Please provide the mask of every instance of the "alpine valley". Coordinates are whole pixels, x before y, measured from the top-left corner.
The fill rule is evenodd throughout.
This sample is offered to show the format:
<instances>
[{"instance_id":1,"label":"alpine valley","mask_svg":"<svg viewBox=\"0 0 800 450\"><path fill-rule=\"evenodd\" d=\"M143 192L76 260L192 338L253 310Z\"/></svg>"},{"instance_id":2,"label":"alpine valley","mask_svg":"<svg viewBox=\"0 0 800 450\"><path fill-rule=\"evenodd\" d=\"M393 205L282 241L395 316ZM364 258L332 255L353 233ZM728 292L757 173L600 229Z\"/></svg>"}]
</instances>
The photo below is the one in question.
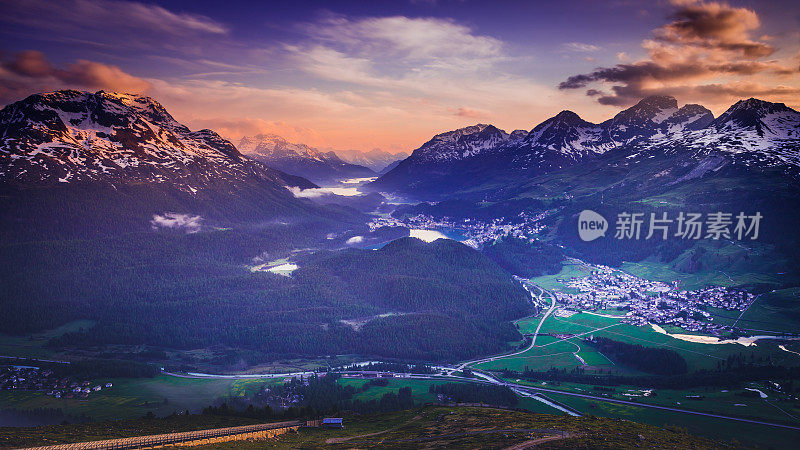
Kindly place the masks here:
<instances>
[{"instance_id":1,"label":"alpine valley","mask_svg":"<svg viewBox=\"0 0 800 450\"><path fill-rule=\"evenodd\" d=\"M778 447L790 441L800 410L800 302L800 238L800 113L784 105L751 98L737 102L716 118L706 107L663 96L647 97L598 125L566 110L526 131L479 124L438 134L403 159L378 150L362 155L320 150L267 133L244 137L235 144L211 130L192 131L174 119L158 101L141 95L66 90L32 95L0 110L0 317L0 358L27 367L26 377L56 386L49 395L16 376L0 386L31 391L31 396L0 396L0 406L21 409L58 405L61 421L87 411L101 418L139 417L144 410L163 415L210 406L204 415L270 419L305 417L316 411L388 412L425 403L488 403L546 413L624 418L664 427L672 424L726 443L732 435L751 445L766 433ZM80 406L69 402L54 375L118 384L120 393L87 394ZM680 236L685 214L699 214L705 227L716 213L728 214L728 232ZM607 222L597 240L581 239L579 219L588 210ZM617 238L619 217L640 212L644 231L636 238ZM657 218L663 218L667 232L651 233ZM737 215L751 221L739 229Z\"/></svg>"}]
</instances>

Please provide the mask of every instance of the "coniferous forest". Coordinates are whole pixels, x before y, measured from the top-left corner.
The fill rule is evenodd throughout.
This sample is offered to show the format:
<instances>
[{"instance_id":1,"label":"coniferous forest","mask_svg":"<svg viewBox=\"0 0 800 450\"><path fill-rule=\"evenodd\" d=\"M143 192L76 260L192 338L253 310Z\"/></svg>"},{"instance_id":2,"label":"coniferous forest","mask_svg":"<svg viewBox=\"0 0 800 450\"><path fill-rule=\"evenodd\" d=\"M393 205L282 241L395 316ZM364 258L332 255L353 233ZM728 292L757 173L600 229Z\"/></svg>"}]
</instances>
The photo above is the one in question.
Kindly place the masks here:
<instances>
[{"instance_id":1,"label":"coniferous forest","mask_svg":"<svg viewBox=\"0 0 800 450\"><path fill-rule=\"evenodd\" d=\"M289 277L263 272L250 273L244 256L265 239L274 242L281 237L276 230L267 236L222 231L197 235L153 234L85 241L23 244L3 247L4 259L16 261L0 278L5 294L0 302L5 313L0 321L0 332L23 333L53 328L74 319L93 319L96 325L66 334L50 342L55 347L92 347L110 344L145 345L186 350L221 345L256 351L262 357L351 353L422 360L455 359L504 350L504 344L520 337L509 321L530 313L529 296L501 267L473 249L453 241L441 240L429 243L409 238L392 242L379 251L353 249L319 252L298 257L299 268ZM292 235L283 235L290 244ZM12 301L24 297L26 302Z\"/></svg>"}]
</instances>

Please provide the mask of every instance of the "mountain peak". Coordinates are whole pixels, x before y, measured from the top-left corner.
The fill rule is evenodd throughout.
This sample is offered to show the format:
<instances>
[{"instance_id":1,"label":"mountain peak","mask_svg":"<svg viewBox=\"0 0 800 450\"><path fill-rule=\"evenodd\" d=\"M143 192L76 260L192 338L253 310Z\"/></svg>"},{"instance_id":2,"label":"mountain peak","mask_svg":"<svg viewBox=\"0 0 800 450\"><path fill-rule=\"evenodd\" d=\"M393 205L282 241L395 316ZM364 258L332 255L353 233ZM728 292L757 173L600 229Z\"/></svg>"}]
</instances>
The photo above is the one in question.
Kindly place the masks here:
<instances>
[{"instance_id":1,"label":"mountain peak","mask_svg":"<svg viewBox=\"0 0 800 450\"><path fill-rule=\"evenodd\" d=\"M457 160L476 155L490 149L495 148L509 139L509 134L493 125L480 123L475 125L469 126L438 134L413 152L411 157L421 161L440 161Z\"/></svg>"},{"instance_id":2,"label":"mountain peak","mask_svg":"<svg viewBox=\"0 0 800 450\"><path fill-rule=\"evenodd\" d=\"M473 134L482 132L488 128L489 129L500 130L492 125L488 124L478 123L478 124L467 126L435 135L433 139L440 138L455 137Z\"/></svg>"},{"instance_id":3,"label":"mountain peak","mask_svg":"<svg viewBox=\"0 0 800 450\"><path fill-rule=\"evenodd\" d=\"M577 113L569 110L563 110L553 117L553 120L565 123L572 124L579 124L584 122Z\"/></svg>"},{"instance_id":4,"label":"mountain peak","mask_svg":"<svg viewBox=\"0 0 800 450\"><path fill-rule=\"evenodd\" d=\"M64 90L32 95L23 100L8 105L0 111L0 146L5 151L0 153L0 167L4 167L0 180L22 183L52 184L100 180L112 183L137 182L168 182L189 190L210 180L240 180L260 171L244 161L234 146L211 130L191 131L172 117L160 103L147 96L99 91L94 93L71 90ZM205 167L201 172L196 167Z\"/></svg>"},{"instance_id":5,"label":"mountain peak","mask_svg":"<svg viewBox=\"0 0 800 450\"><path fill-rule=\"evenodd\" d=\"M755 130L760 137L769 134L780 136L796 136L800 127L800 113L782 103L775 103L753 98L737 102L710 124L718 130Z\"/></svg>"},{"instance_id":6,"label":"mountain peak","mask_svg":"<svg viewBox=\"0 0 800 450\"><path fill-rule=\"evenodd\" d=\"M752 111L763 114L786 111L794 111L783 103L779 103L771 102L750 97L750 98L738 101L725 112L732 111Z\"/></svg>"},{"instance_id":7,"label":"mountain peak","mask_svg":"<svg viewBox=\"0 0 800 450\"><path fill-rule=\"evenodd\" d=\"M660 109L677 109L678 105L677 101L674 97L670 96L662 95L653 95L644 98L637 103L633 108L640 107L652 107Z\"/></svg>"}]
</instances>

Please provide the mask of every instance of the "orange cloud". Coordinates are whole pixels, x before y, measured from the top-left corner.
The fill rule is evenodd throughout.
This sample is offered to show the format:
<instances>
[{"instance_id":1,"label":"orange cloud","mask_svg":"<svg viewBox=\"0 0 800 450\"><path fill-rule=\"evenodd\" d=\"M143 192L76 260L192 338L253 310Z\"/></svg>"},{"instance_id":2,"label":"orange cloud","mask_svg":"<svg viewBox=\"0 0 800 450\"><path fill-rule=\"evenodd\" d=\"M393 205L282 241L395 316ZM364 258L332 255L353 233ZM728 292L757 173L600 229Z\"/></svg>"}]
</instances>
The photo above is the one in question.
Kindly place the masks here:
<instances>
[{"instance_id":1,"label":"orange cloud","mask_svg":"<svg viewBox=\"0 0 800 450\"><path fill-rule=\"evenodd\" d=\"M800 102L796 89L781 84L779 80L799 75L796 64L775 59L763 59L774 54L778 50L764 41L767 36L753 37L761 24L755 11L718 2L705 2L686 0L672 0L675 10L671 17L672 21L654 30L652 39L643 41L642 46L648 53L648 58L629 63L620 63L612 67L601 67L589 73L570 76L558 86L562 90L578 89L593 85L585 94L605 105L626 106L647 95L664 94L686 97L696 101L698 96L719 105L747 96L763 96L793 104ZM775 88L762 87L768 79Z\"/></svg>"},{"instance_id":2,"label":"orange cloud","mask_svg":"<svg viewBox=\"0 0 800 450\"><path fill-rule=\"evenodd\" d=\"M141 78L129 74L116 66L85 60L79 60L62 68L54 67L41 52L30 50L17 53L8 61L0 62L0 83L6 86L6 90L0 90L0 101L7 100L16 100L15 96L23 96L36 92L67 88L115 91L133 93L146 93L152 86L150 82Z\"/></svg>"},{"instance_id":3,"label":"orange cloud","mask_svg":"<svg viewBox=\"0 0 800 450\"><path fill-rule=\"evenodd\" d=\"M462 107L454 110L452 114L458 117L472 118L479 119L484 118L488 115L481 111L474 109Z\"/></svg>"},{"instance_id":4,"label":"orange cloud","mask_svg":"<svg viewBox=\"0 0 800 450\"><path fill-rule=\"evenodd\" d=\"M54 75L63 82L93 89L102 89L114 91L137 93L143 93L150 89L151 85L148 81L129 74L120 69L119 67L86 60L78 60L76 63L68 65L66 69L55 71Z\"/></svg>"}]
</instances>

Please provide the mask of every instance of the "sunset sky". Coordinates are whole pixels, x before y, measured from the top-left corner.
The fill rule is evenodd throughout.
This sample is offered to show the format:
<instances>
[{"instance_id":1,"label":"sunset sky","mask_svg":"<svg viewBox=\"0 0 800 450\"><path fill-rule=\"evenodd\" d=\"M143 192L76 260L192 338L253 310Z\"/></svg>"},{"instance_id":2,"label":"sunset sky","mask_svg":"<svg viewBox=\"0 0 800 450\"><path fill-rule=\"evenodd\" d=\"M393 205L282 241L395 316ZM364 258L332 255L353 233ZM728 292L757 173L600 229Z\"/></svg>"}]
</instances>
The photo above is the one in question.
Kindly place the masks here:
<instances>
[{"instance_id":1,"label":"sunset sky","mask_svg":"<svg viewBox=\"0 0 800 450\"><path fill-rule=\"evenodd\" d=\"M663 93L674 95L680 103L702 103L717 115L738 99L752 96L800 107L800 8L797 1L705 2L686 1L446 1L288 1L248 2L203 0L147 2L108 0L0 0L0 106L24 98L32 93L67 88L132 92L152 96L192 129L211 128L234 140L245 134L269 132L322 148L400 151L411 151L437 133L476 123L490 123L507 130L528 129L566 108L588 120L601 121L648 94Z\"/></svg>"}]
</instances>

